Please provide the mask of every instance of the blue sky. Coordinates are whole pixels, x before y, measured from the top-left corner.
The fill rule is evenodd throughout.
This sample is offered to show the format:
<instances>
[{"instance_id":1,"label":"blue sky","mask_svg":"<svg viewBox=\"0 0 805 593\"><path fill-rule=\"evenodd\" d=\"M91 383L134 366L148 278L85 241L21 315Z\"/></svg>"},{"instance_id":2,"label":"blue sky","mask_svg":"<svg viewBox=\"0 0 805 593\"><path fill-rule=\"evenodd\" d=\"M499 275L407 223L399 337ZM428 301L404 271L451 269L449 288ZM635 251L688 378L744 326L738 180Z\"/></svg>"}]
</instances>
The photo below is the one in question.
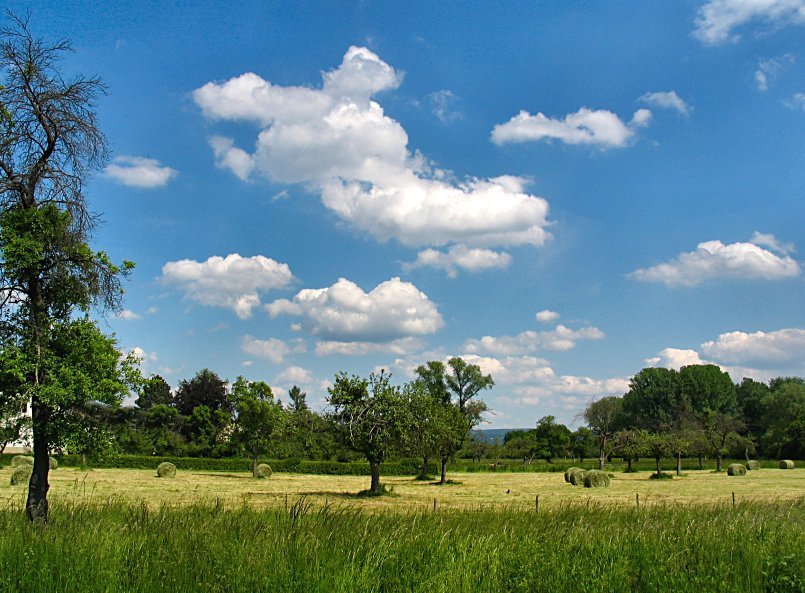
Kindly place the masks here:
<instances>
[{"instance_id":1,"label":"blue sky","mask_svg":"<svg viewBox=\"0 0 805 593\"><path fill-rule=\"evenodd\" d=\"M145 373L159 373L174 385L207 366L231 381L239 375L269 382L280 396L297 383L319 407L337 370L362 375L385 367L402 383L424 361L462 355L492 374L497 385L487 395L489 427L528 427L548 413L569 424L589 400L626 391L629 377L645 366L714 362L736 379L805 374L805 310L800 250L805 246L805 4L802 0L645 2L226 2L86 2L38 3L10 0L11 10L31 12L31 27L39 36L71 38L75 50L64 62L65 71L99 75L109 88L98 104L100 124L108 137L113 158L88 184L87 197L104 219L94 241L114 258L136 261L122 316L105 320L123 347L141 352Z\"/></svg>"}]
</instances>

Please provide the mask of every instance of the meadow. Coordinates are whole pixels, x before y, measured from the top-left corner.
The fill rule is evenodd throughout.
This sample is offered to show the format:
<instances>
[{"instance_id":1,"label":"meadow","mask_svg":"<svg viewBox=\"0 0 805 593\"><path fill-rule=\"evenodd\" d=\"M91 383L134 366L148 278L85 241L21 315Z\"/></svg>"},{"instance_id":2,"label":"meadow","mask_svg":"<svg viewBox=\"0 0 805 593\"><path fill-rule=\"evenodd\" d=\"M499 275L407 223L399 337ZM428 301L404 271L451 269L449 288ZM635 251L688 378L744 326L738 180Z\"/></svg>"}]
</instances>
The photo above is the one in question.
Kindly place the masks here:
<instances>
[{"instance_id":1,"label":"meadow","mask_svg":"<svg viewBox=\"0 0 805 593\"><path fill-rule=\"evenodd\" d=\"M153 470L98 469L87 472L65 467L52 472L51 519L47 525L30 525L21 513L25 488L8 486L9 468L0 469L0 495L7 501L0 513L0 592L116 592L131 591L434 592L609 592L618 591L731 592L798 592L805 588L805 471L764 469L740 478L703 471L670 480L648 481L649 472L617 475L608 489L570 487L559 473L456 473L453 483L443 486L402 477L384 478L394 496L363 498L355 494L369 483L366 476L318 476L276 473L268 480L254 480L247 474L179 471L175 479L157 479ZM539 512L535 508L535 495L540 494Z\"/></svg>"}]
</instances>

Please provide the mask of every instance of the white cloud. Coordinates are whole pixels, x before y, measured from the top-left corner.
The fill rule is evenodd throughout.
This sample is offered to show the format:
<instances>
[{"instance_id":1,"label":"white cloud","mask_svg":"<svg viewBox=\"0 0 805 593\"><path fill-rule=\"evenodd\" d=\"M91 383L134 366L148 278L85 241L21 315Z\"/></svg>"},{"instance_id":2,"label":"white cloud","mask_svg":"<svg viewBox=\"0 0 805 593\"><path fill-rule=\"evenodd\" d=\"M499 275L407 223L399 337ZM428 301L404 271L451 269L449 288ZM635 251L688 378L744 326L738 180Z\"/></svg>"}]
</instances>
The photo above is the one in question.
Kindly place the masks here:
<instances>
[{"instance_id":1,"label":"white cloud","mask_svg":"<svg viewBox=\"0 0 805 593\"><path fill-rule=\"evenodd\" d=\"M300 385L311 384L313 381L313 376L311 371L298 366L290 366L277 376L276 381L280 384L296 384Z\"/></svg>"},{"instance_id":2,"label":"white cloud","mask_svg":"<svg viewBox=\"0 0 805 593\"><path fill-rule=\"evenodd\" d=\"M407 337L385 342L353 341L337 341L333 340L316 342L315 351L318 356L329 356L333 355L354 356L382 353L389 353L400 356L414 352L421 349L422 343L418 338Z\"/></svg>"},{"instance_id":3,"label":"white cloud","mask_svg":"<svg viewBox=\"0 0 805 593\"><path fill-rule=\"evenodd\" d=\"M368 232L381 242L395 238L408 245L461 245L471 247L519 245L541 245L550 237L546 230L548 209L546 200L523 192L524 180L505 176L486 180L470 178L462 183L448 183L446 172L431 168L426 159L408 150L408 135L399 123L386 115L382 107L372 98L379 92L398 87L403 76L366 48L350 47L339 68L324 73L321 88L275 86L250 72L222 83L208 83L195 91L194 98L208 119L253 121L260 129L252 154L235 146L231 139L216 137L210 140L219 166L228 168L244 180L257 173L275 182L304 184L307 189L320 193L324 205L361 232Z\"/></svg>"},{"instance_id":4,"label":"white cloud","mask_svg":"<svg viewBox=\"0 0 805 593\"><path fill-rule=\"evenodd\" d=\"M551 323L555 321L560 318L560 314L550 310L546 309L538 312L535 316L536 320L542 323Z\"/></svg>"},{"instance_id":5,"label":"white cloud","mask_svg":"<svg viewBox=\"0 0 805 593\"><path fill-rule=\"evenodd\" d=\"M805 111L805 93L796 93L789 99L783 103L790 109L795 110L801 110Z\"/></svg>"},{"instance_id":6,"label":"white cloud","mask_svg":"<svg viewBox=\"0 0 805 593\"><path fill-rule=\"evenodd\" d=\"M633 126L647 124L650 117L648 110L639 110L635 113L632 125L625 124L616 114L606 110L593 110L583 107L576 112L567 115L562 120L550 118L542 113L533 115L524 110L507 122L495 126L491 135L492 141L497 144L557 139L567 144L581 144L596 145L604 148L625 147L634 134Z\"/></svg>"},{"instance_id":7,"label":"white cloud","mask_svg":"<svg viewBox=\"0 0 805 593\"><path fill-rule=\"evenodd\" d=\"M301 326L303 330L321 339L324 346L317 345L317 353L330 353L347 348L336 343L357 343L388 344L398 339L435 333L445 324L435 305L427 296L412 284L395 278L380 284L368 293L351 281L342 278L330 287L319 289L304 289L294 296L292 301L280 300L266 305L266 309L271 315L294 314L302 316Z\"/></svg>"},{"instance_id":8,"label":"white cloud","mask_svg":"<svg viewBox=\"0 0 805 593\"><path fill-rule=\"evenodd\" d=\"M721 334L716 340L703 343L701 347L703 353L721 362L733 364L758 364L776 367L805 361L805 329L792 328L768 332L759 331L752 333L737 331Z\"/></svg>"},{"instance_id":9,"label":"white cloud","mask_svg":"<svg viewBox=\"0 0 805 593\"><path fill-rule=\"evenodd\" d=\"M286 343L279 339L271 338L264 340L260 340L246 334L241 340L241 347L242 351L255 357L267 360L275 364L282 364L287 356L292 350Z\"/></svg>"},{"instance_id":10,"label":"white cloud","mask_svg":"<svg viewBox=\"0 0 805 593\"><path fill-rule=\"evenodd\" d=\"M755 80L759 91L763 92L768 91L769 83L773 81L785 67L795 62L795 56L791 54L785 54L779 57L766 60L760 60L758 67L755 73Z\"/></svg>"},{"instance_id":11,"label":"white cloud","mask_svg":"<svg viewBox=\"0 0 805 593\"><path fill-rule=\"evenodd\" d=\"M458 100L457 96L449 90L440 90L428 94L425 98L426 101L431 108L432 113L443 123L448 123L452 121L463 119L463 114L452 107Z\"/></svg>"},{"instance_id":12,"label":"white cloud","mask_svg":"<svg viewBox=\"0 0 805 593\"><path fill-rule=\"evenodd\" d=\"M690 115L691 108L674 90L665 92L652 92L641 95L640 100L654 107L668 109L672 109L683 115Z\"/></svg>"},{"instance_id":13,"label":"white cloud","mask_svg":"<svg viewBox=\"0 0 805 593\"><path fill-rule=\"evenodd\" d=\"M669 286L695 286L707 280L722 278L737 278L773 280L797 276L800 274L800 265L787 254L794 247L786 245L783 251L776 239L771 235L765 235L756 232L751 242L743 243L724 244L717 240L700 243L695 251L681 254L669 262L648 268L635 270L629 276L635 279L652 282L661 282ZM761 244L770 247L773 251L762 248Z\"/></svg>"},{"instance_id":14,"label":"white cloud","mask_svg":"<svg viewBox=\"0 0 805 593\"><path fill-rule=\"evenodd\" d=\"M124 320L138 320L142 319L142 316L130 310L124 309L118 313L117 317Z\"/></svg>"},{"instance_id":15,"label":"white cloud","mask_svg":"<svg viewBox=\"0 0 805 593\"><path fill-rule=\"evenodd\" d=\"M762 21L777 27L800 24L805 23L805 0L711 0L699 8L696 18L694 36L707 45L716 45L730 40L737 41L738 35L732 35L732 30L753 21Z\"/></svg>"},{"instance_id":16,"label":"white cloud","mask_svg":"<svg viewBox=\"0 0 805 593\"><path fill-rule=\"evenodd\" d=\"M231 309L242 319L249 318L254 308L260 305L260 293L288 286L294 280L288 265L263 256L243 257L237 254L231 254L223 258L215 255L202 262L186 259L165 263L160 280L164 283L176 286L185 292L185 298L195 301L203 305L221 307Z\"/></svg>"},{"instance_id":17,"label":"white cloud","mask_svg":"<svg viewBox=\"0 0 805 593\"><path fill-rule=\"evenodd\" d=\"M106 175L126 186L144 188L156 188L165 186L171 179L178 175L177 171L169 167L161 165L158 160L147 158L131 156L119 156L103 170Z\"/></svg>"},{"instance_id":18,"label":"white cloud","mask_svg":"<svg viewBox=\"0 0 805 593\"><path fill-rule=\"evenodd\" d=\"M575 348L578 341L604 339L604 333L596 327L586 327L579 330L574 330L561 324L552 330L539 332L529 330L514 336L485 336L479 339L472 339L467 341L464 346L465 351L476 354L482 352L498 355L505 355L509 356L523 354L543 350L565 351Z\"/></svg>"},{"instance_id":19,"label":"white cloud","mask_svg":"<svg viewBox=\"0 0 805 593\"><path fill-rule=\"evenodd\" d=\"M691 365L710 364L706 361L702 360L698 352L690 349L665 348L659 353L657 357L646 359L645 362L651 366L678 369L684 366Z\"/></svg>"},{"instance_id":20,"label":"white cloud","mask_svg":"<svg viewBox=\"0 0 805 593\"><path fill-rule=\"evenodd\" d=\"M479 248L471 248L461 245L454 245L446 253L433 249L427 249L418 253L416 261L403 265L406 270L425 267L431 267L444 270L451 279L457 277L459 269L474 272L496 268L507 268L511 261L511 257L508 253Z\"/></svg>"}]
</instances>

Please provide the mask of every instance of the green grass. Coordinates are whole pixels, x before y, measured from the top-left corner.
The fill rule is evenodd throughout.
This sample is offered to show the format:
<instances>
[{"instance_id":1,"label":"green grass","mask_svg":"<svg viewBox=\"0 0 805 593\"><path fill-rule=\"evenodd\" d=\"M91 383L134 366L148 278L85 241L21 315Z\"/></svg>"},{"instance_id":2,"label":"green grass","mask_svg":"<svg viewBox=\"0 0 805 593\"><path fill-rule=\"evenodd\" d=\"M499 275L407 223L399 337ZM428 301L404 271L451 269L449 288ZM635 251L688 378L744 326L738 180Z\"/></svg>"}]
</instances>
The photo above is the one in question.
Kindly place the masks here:
<instances>
[{"instance_id":1,"label":"green grass","mask_svg":"<svg viewBox=\"0 0 805 593\"><path fill-rule=\"evenodd\" d=\"M525 510L370 513L344 506L311 507L303 498L288 508L219 508L215 504L152 509L142 504L113 502L108 506L84 503L53 504L51 521L47 526L29 524L16 504L0 511L0 592L9 593L196 591L358 592L535 591L567 592L658 591L723 593L802 591L805 568L805 504L802 500L772 503L743 503L736 507L672 504L641 510L610 506L586 508L575 505L537 513Z\"/></svg>"}]
</instances>

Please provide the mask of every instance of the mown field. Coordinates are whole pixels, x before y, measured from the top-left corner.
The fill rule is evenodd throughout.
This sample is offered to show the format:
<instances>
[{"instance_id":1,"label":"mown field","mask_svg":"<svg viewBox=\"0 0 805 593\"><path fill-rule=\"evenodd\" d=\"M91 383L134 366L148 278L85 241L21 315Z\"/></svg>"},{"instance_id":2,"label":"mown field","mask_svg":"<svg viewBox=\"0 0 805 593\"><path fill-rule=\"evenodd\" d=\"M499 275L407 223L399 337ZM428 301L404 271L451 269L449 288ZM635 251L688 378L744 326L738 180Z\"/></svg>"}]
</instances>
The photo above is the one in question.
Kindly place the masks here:
<instances>
[{"instance_id":1,"label":"mown field","mask_svg":"<svg viewBox=\"0 0 805 593\"><path fill-rule=\"evenodd\" d=\"M79 470L64 468L52 472L51 521L46 525L30 525L21 511L25 488L8 485L10 468L0 470L0 495L7 501L0 513L0 592L36 592L211 591L344 592L614 592L799 592L805 585L805 470L761 470L740 478L704 471L661 482L647 480L650 473L618 474L608 489L587 489L564 484L562 473L454 474L455 483L441 486L401 477L385 478L395 496L366 499L355 494L368 485L368 478L277 474L267 480L253 480L249 475L180 471L174 479L157 479L153 470ZM539 513L534 509L535 495L540 494Z\"/></svg>"}]
</instances>

